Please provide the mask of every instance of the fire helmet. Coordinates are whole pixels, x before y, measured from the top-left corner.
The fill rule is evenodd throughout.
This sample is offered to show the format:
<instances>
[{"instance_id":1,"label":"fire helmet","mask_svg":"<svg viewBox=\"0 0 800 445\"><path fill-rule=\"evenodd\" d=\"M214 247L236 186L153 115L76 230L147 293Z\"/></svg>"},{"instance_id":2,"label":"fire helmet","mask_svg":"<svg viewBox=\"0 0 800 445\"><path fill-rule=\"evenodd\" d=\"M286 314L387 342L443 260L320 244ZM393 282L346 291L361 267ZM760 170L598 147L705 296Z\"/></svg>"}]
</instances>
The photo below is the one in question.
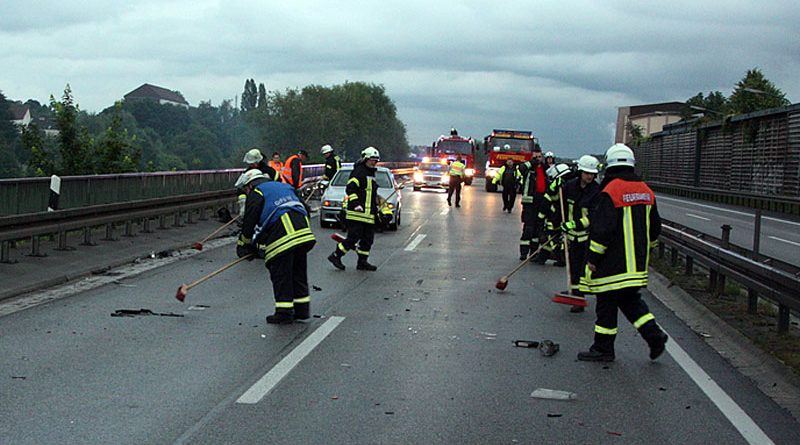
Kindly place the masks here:
<instances>
[{"instance_id":1,"label":"fire helmet","mask_svg":"<svg viewBox=\"0 0 800 445\"><path fill-rule=\"evenodd\" d=\"M263 156L258 148L253 148L246 153L243 159L243 163L250 164L257 163L263 160Z\"/></svg>"},{"instance_id":2,"label":"fire helmet","mask_svg":"<svg viewBox=\"0 0 800 445\"><path fill-rule=\"evenodd\" d=\"M259 179L271 179L269 175L261 172L259 169L249 169L240 175L240 176L235 183L234 187L238 189L243 187L248 184L254 180Z\"/></svg>"},{"instance_id":3,"label":"fire helmet","mask_svg":"<svg viewBox=\"0 0 800 445\"><path fill-rule=\"evenodd\" d=\"M379 151L375 148L371 146L366 148L361 152L362 158L367 159L371 159L380 160L380 156Z\"/></svg>"},{"instance_id":4,"label":"fire helmet","mask_svg":"<svg viewBox=\"0 0 800 445\"><path fill-rule=\"evenodd\" d=\"M579 158L577 164L578 170L584 172L588 173L597 174L599 161L594 157L590 155L584 155Z\"/></svg>"},{"instance_id":5,"label":"fire helmet","mask_svg":"<svg viewBox=\"0 0 800 445\"><path fill-rule=\"evenodd\" d=\"M330 153L334 151L331 145L325 144L327 145L322 146L321 149L321 154L326 155L324 154Z\"/></svg>"},{"instance_id":6,"label":"fire helmet","mask_svg":"<svg viewBox=\"0 0 800 445\"><path fill-rule=\"evenodd\" d=\"M618 143L611 146L607 151L605 156L606 158L606 164L607 168L611 168L619 166L626 166L635 167L635 159L633 151L625 144Z\"/></svg>"}]
</instances>

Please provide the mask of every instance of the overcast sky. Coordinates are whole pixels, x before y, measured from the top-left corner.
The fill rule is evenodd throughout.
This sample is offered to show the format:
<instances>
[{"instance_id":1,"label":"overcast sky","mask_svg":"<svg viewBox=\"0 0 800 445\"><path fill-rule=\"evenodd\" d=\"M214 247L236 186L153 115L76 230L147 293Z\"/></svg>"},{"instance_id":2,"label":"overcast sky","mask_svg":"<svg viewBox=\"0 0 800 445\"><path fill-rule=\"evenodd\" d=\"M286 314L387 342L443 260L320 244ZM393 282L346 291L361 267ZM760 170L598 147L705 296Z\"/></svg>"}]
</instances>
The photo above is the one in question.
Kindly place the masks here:
<instances>
[{"instance_id":1,"label":"overcast sky","mask_svg":"<svg viewBox=\"0 0 800 445\"><path fill-rule=\"evenodd\" d=\"M305 0L218 1L210 0L117 2L106 0L0 0L0 88L9 99L47 101L51 94L59 98L68 82L81 109L97 113L145 82L180 91L193 106L204 100L216 105L240 95L247 77L278 91L314 84L329 86L352 80L384 85L407 129L411 144L428 144L454 126L464 135L481 138L493 128L532 129L544 147L566 157L605 150L612 142L618 106L685 100L697 93L718 90L728 95L747 70L757 67L794 103L800 101L800 1L708 0L654 2L640 1L513 1L387 0L370 2Z\"/></svg>"}]
</instances>

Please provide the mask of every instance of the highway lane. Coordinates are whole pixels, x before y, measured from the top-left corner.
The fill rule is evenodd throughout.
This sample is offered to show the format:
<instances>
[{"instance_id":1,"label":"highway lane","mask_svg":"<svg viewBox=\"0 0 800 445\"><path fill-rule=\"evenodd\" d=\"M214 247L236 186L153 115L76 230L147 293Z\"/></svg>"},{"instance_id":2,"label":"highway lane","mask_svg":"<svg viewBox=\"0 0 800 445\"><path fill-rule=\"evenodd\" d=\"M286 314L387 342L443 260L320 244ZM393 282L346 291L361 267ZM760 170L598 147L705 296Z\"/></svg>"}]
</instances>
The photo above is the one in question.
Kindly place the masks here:
<instances>
[{"instance_id":1,"label":"highway lane","mask_svg":"<svg viewBox=\"0 0 800 445\"><path fill-rule=\"evenodd\" d=\"M263 263L247 262L191 290L184 305L174 300L175 288L232 260L234 245L208 251L132 278L0 318L0 366L5 372L0 399L0 443L620 443L749 443L734 425L747 425L750 418L775 444L800 442L797 423L727 364L660 304L649 299L652 308L672 337L668 354L651 364L644 344L627 322L622 322L616 362L607 365L577 362L574 354L591 344L593 314L573 314L548 299L565 285L564 268L529 266L514 276L502 294L493 289L496 279L516 265L520 213L502 214L499 194L486 194L479 185L465 190L462 209L448 208L441 193L404 193L403 228L377 236L371 260L381 267L376 273L355 271L355 255L346 256L347 271L338 271L324 260L333 248L328 231L315 228L319 243L309 257L313 313L320 317L307 324L266 326L263 317L272 310L271 291ZM673 345L680 345L745 413L725 414L687 374ZM543 357L536 350L513 347L512 340L546 338L559 342L562 350L553 357ZM109 317L121 308L148 308L156 312L173 312L184 317ZM530 398L537 387L576 392L577 400L557 401ZM243 395L264 390L264 376L289 366L288 372L253 403L240 403ZM326 330L326 335L312 347L305 341ZM283 360L294 357L293 368Z\"/></svg>"},{"instance_id":2,"label":"highway lane","mask_svg":"<svg viewBox=\"0 0 800 445\"><path fill-rule=\"evenodd\" d=\"M752 249L754 236L755 218L753 209L714 204L661 194L657 194L659 212L664 218L717 237L721 236L721 226L725 224L732 226L730 238L732 243L748 249ZM800 221L766 214L762 218L761 227L760 252L764 255L775 258L800 267Z\"/></svg>"}]
</instances>

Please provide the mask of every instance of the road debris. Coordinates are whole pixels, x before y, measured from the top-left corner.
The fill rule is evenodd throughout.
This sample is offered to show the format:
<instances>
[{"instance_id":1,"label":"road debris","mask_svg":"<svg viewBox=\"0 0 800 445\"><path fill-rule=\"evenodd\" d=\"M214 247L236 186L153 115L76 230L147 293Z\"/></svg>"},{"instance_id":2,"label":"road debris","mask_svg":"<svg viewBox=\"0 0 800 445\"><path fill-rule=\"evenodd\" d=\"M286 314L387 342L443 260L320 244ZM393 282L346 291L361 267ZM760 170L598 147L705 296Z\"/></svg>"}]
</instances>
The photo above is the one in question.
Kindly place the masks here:
<instances>
[{"instance_id":1,"label":"road debris","mask_svg":"<svg viewBox=\"0 0 800 445\"><path fill-rule=\"evenodd\" d=\"M564 416L562 414L554 413L548 413L547 416L549 418L556 418Z\"/></svg>"},{"instance_id":2,"label":"road debris","mask_svg":"<svg viewBox=\"0 0 800 445\"><path fill-rule=\"evenodd\" d=\"M549 389L543 388L538 388L531 393L531 397L535 398L557 400L573 400L577 399L577 395L574 393L566 391Z\"/></svg>"},{"instance_id":3,"label":"road debris","mask_svg":"<svg viewBox=\"0 0 800 445\"><path fill-rule=\"evenodd\" d=\"M537 341L523 340L516 340L513 342L516 347L527 348L538 348L539 346L539 342Z\"/></svg>"},{"instance_id":4,"label":"road debris","mask_svg":"<svg viewBox=\"0 0 800 445\"><path fill-rule=\"evenodd\" d=\"M560 345L549 340L544 340L539 344L539 349L542 355L547 357L555 355L560 349Z\"/></svg>"},{"instance_id":5,"label":"road debris","mask_svg":"<svg viewBox=\"0 0 800 445\"><path fill-rule=\"evenodd\" d=\"M124 317L147 316L155 316L178 317L184 317L184 314L176 314L171 312L167 313L157 313L145 308L139 309L119 309L110 315L113 317Z\"/></svg>"},{"instance_id":6,"label":"road debris","mask_svg":"<svg viewBox=\"0 0 800 445\"><path fill-rule=\"evenodd\" d=\"M322 288L315 285L312 285L313 290L318 291L322 291Z\"/></svg>"}]
</instances>

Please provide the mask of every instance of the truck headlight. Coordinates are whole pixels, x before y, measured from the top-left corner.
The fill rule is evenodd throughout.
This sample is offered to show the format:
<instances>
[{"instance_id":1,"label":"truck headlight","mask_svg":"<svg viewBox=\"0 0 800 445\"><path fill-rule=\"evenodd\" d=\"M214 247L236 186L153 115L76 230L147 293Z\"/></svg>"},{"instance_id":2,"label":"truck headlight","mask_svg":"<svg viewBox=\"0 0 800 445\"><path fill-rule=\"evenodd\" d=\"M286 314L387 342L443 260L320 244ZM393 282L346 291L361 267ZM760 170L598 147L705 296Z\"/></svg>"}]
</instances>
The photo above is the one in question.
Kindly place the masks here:
<instances>
[{"instance_id":1,"label":"truck headlight","mask_svg":"<svg viewBox=\"0 0 800 445\"><path fill-rule=\"evenodd\" d=\"M472 168L468 168L464 170L466 171L465 172L466 176L474 176L475 170Z\"/></svg>"},{"instance_id":2,"label":"truck headlight","mask_svg":"<svg viewBox=\"0 0 800 445\"><path fill-rule=\"evenodd\" d=\"M418 172L414 172L413 177L414 181L417 182L423 182L424 180L424 176L422 172L416 171Z\"/></svg>"}]
</instances>

